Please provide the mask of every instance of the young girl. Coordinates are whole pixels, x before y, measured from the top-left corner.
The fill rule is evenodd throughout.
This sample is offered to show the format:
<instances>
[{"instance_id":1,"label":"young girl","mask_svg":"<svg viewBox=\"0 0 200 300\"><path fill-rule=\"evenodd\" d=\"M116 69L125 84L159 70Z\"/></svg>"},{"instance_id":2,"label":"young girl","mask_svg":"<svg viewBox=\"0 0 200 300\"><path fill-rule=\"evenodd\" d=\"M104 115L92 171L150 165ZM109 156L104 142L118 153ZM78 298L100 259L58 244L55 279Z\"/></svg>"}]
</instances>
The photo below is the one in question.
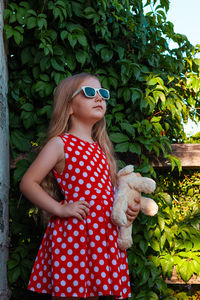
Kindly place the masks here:
<instances>
[{"instance_id":1,"label":"young girl","mask_svg":"<svg viewBox=\"0 0 200 300\"><path fill-rule=\"evenodd\" d=\"M52 295L52 299L92 298L96 300L99 295L113 295L117 298L123 299L131 296L127 259L126 251L119 251L117 242L118 234L118 229L111 221L111 214L113 199L113 188L116 184L116 164L114 159L112 145L106 132L106 125L104 116L106 111L106 101L110 99L109 91L102 88L97 77L84 73L65 78L57 87L54 99L54 107L47 141L41 152L25 174L20 184L20 188L24 195L37 206L51 214L51 218L49 222L36 258L28 286L29 290L41 293L48 293ZM63 194L63 200L59 202L41 187L42 180L52 171ZM127 216L130 223L135 219L139 210L139 201L138 206L135 210L129 206Z\"/></svg>"}]
</instances>

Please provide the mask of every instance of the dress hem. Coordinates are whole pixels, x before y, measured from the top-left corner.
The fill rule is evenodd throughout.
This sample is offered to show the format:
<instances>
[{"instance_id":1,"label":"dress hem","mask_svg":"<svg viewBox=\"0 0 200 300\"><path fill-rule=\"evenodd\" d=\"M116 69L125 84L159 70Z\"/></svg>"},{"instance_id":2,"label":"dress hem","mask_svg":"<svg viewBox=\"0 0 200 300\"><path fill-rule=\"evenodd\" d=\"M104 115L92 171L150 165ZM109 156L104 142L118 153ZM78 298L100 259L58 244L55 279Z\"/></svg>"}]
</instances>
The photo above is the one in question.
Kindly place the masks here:
<instances>
[{"instance_id":1,"label":"dress hem","mask_svg":"<svg viewBox=\"0 0 200 300\"><path fill-rule=\"evenodd\" d=\"M31 288L27 288L28 291L29 289L29 291L41 294L48 294L53 296L54 297L59 297L63 298L66 297L79 298L84 299L92 297L107 296L112 296L116 299L118 300L118 299L122 300L123 299L129 299L131 297L131 293L130 292L129 296L122 296L115 294L114 295L111 291L111 293L107 293L105 294L101 292L98 292L96 295L95 292L93 296L89 295L73 296L73 294L68 295L64 296L63 296L60 294L56 294L56 295L46 291L40 292L42 291L37 291L35 288L34 292Z\"/></svg>"}]
</instances>

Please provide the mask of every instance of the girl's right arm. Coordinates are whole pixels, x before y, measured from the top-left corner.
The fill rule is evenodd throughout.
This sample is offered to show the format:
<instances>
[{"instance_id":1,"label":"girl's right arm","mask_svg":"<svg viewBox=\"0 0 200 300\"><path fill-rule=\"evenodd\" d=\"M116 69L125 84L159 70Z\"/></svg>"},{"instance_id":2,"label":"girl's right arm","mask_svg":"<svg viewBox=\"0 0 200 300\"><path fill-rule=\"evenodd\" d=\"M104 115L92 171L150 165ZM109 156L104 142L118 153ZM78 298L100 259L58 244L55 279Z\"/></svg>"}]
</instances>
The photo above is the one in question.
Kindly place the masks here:
<instances>
[{"instance_id":1,"label":"girl's right arm","mask_svg":"<svg viewBox=\"0 0 200 300\"><path fill-rule=\"evenodd\" d=\"M55 137L50 140L44 147L35 160L31 165L23 177L20 184L20 189L25 196L32 202L37 206L53 215L61 217L69 217L74 216L81 220L88 214L90 205L85 201L79 201L70 204L66 203L62 205L50 196L44 191L40 185L42 181L53 168L64 160L64 145L62 141L59 137Z\"/></svg>"}]
</instances>

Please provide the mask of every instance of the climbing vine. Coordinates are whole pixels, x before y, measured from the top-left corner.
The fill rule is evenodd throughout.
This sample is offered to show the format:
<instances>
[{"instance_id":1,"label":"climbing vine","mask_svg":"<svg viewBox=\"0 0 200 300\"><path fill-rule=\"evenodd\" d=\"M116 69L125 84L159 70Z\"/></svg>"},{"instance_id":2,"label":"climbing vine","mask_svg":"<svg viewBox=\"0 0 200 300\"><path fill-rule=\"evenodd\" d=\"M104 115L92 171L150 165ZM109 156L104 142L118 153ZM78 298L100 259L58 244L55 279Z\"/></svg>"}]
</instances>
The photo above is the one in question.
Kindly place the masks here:
<instances>
[{"instance_id":1,"label":"climbing vine","mask_svg":"<svg viewBox=\"0 0 200 300\"><path fill-rule=\"evenodd\" d=\"M10 142L12 165L10 203L10 237L11 241L10 258L8 264L10 285L13 292L13 299L27 299L31 297L25 289L34 257L43 233L37 210L19 193L18 184L25 171L36 155L35 148L43 142L50 117L53 94L56 86L66 76L84 71L99 75L102 86L111 90L111 98L108 104L106 119L110 137L114 144L118 159L119 166L126 164L128 155L136 155L139 163L138 170L144 175L158 176L149 163L149 155L162 155L169 158L173 167L177 166L181 169L180 162L170 154L171 143L183 142L185 138L182 121L187 122L188 118L198 120L200 80L200 59L196 58L196 53L200 51L198 46L193 47L185 36L174 32L173 24L167 20L169 0L147 0L146 5L151 5L153 10L144 15L143 0L113 0L87 1L83 0L73 1L62 0L50 1L17 1L7 1L7 6L4 11L5 29L8 47L9 89L8 99L10 111ZM135 270L133 281L137 275L139 286L132 299L158 299L165 296L165 283L160 277L162 267L148 257L145 249L156 251L155 246L145 244L144 225L149 230L159 221L160 227L169 213L165 209L158 219L140 218L143 229L138 222L133 234L140 232L139 249L129 250L130 268ZM142 268L130 253L134 250L148 267L144 273ZM169 49L169 39L177 43L177 49Z\"/></svg>"}]
</instances>

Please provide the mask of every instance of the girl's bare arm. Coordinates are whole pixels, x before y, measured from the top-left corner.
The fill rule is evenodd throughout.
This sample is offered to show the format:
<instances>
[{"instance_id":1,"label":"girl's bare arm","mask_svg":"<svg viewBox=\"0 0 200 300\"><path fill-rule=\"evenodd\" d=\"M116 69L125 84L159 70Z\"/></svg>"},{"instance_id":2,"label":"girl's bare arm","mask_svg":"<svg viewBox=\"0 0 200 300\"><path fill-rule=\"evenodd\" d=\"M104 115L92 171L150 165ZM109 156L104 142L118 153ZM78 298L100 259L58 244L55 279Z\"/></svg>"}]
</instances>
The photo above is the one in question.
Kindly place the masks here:
<instances>
[{"instance_id":1,"label":"girl's bare arm","mask_svg":"<svg viewBox=\"0 0 200 300\"><path fill-rule=\"evenodd\" d=\"M62 205L50 196L44 191L40 185L42 181L50 171L53 168L61 165L64 158L64 145L61 139L57 137L50 140L45 146L32 164L27 171L23 177L20 184L20 188L23 194L32 202L37 206L45 210L51 214L61 217L70 217L74 216L81 220L83 220L89 212L90 205L85 201L78 201L74 203L66 203Z\"/></svg>"}]
</instances>

